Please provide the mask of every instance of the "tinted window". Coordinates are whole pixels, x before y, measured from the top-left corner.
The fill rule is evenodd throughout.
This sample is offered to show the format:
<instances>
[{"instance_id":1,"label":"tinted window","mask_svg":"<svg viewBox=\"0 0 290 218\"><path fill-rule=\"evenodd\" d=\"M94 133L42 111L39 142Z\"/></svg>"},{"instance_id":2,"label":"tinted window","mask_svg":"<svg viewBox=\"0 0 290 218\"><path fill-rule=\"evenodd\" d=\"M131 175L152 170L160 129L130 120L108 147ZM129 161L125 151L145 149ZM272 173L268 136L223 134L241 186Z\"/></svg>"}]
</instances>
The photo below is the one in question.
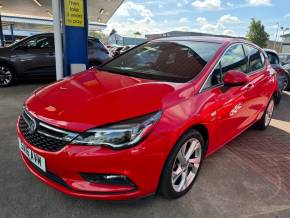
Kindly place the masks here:
<instances>
[{"instance_id":1,"label":"tinted window","mask_svg":"<svg viewBox=\"0 0 290 218\"><path fill-rule=\"evenodd\" d=\"M230 47L225 53L221 59L221 63L222 73L224 74L230 70L237 70L241 71L245 73L247 72L247 59L244 52L242 45L238 44Z\"/></svg>"},{"instance_id":2,"label":"tinted window","mask_svg":"<svg viewBox=\"0 0 290 218\"><path fill-rule=\"evenodd\" d=\"M249 72L253 72L262 69L264 66L264 57L257 48L255 48L251 46L245 46L247 53L249 57Z\"/></svg>"},{"instance_id":3,"label":"tinted window","mask_svg":"<svg viewBox=\"0 0 290 218\"><path fill-rule=\"evenodd\" d=\"M278 55L277 55L274 53L270 52L266 52L269 60L271 64L279 64L279 59Z\"/></svg>"},{"instance_id":4,"label":"tinted window","mask_svg":"<svg viewBox=\"0 0 290 218\"><path fill-rule=\"evenodd\" d=\"M90 40L88 42L88 46L89 48L93 48L94 47L94 43Z\"/></svg>"},{"instance_id":5,"label":"tinted window","mask_svg":"<svg viewBox=\"0 0 290 218\"><path fill-rule=\"evenodd\" d=\"M89 42L89 47L92 47L102 49L106 49L104 45L97 39L95 38L90 38L88 44Z\"/></svg>"},{"instance_id":6,"label":"tinted window","mask_svg":"<svg viewBox=\"0 0 290 218\"><path fill-rule=\"evenodd\" d=\"M207 63L217 51L220 47L220 44L206 42L184 41L157 41L153 42L150 42L133 49L126 53L120 56L103 66L104 69L113 72L149 79L153 79L177 82L185 82L190 80L200 73Z\"/></svg>"},{"instance_id":7,"label":"tinted window","mask_svg":"<svg viewBox=\"0 0 290 218\"><path fill-rule=\"evenodd\" d=\"M52 37L38 37L31 39L24 42L23 45L24 46L28 48L29 49L33 49L50 48L54 48L54 41Z\"/></svg>"}]
</instances>

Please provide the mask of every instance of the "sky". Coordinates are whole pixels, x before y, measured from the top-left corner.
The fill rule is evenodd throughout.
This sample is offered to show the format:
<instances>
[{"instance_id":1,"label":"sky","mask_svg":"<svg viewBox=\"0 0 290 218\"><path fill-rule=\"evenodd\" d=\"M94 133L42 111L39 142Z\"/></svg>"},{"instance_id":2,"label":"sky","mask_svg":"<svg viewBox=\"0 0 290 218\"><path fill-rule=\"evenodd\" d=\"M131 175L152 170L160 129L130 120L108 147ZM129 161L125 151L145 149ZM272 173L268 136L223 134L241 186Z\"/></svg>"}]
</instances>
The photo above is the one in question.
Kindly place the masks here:
<instances>
[{"instance_id":1,"label":"sky","mask_svg":"<svg viewBox=\"0 0 290 218\"><path fill-rule=\"evenodd\" d=\"M138 31L143 35L147 34L162 33L174 30L187 31L194 31L207 33L231 35L232 36L246 36L251 18L260 19L265 26L265 30L270 34L270 39L274 40L276 38L277 26L290 27L290 0L180 0L176 1L172 0L151 0L147 1L143 0L125 0L124 2L109 21L104 33L109 33L114 27L118 33L124 36L134 36L134 33Z\"/></svg>"}]
</instances>

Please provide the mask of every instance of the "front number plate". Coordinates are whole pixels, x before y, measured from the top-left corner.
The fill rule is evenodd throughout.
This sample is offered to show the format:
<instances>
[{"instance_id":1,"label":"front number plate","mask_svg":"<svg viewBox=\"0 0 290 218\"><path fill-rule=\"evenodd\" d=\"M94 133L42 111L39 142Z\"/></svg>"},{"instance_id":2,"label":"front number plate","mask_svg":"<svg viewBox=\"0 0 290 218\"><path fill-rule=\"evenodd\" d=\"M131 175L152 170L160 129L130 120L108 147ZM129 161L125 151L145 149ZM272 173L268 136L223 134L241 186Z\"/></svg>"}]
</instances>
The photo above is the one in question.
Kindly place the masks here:
<instances>
[{"instance_id":1,"label":"front number plate","mask_svg":"<svg viewBox=\"0 0 290 218\"><path fill-rule=\"evenodd\" d=\"M26 157L35 165L43 171L46 172L46 169L45 158L44 158L30 149L18 138L18 140L19 148Z\"/></svg>"}]
</instances>

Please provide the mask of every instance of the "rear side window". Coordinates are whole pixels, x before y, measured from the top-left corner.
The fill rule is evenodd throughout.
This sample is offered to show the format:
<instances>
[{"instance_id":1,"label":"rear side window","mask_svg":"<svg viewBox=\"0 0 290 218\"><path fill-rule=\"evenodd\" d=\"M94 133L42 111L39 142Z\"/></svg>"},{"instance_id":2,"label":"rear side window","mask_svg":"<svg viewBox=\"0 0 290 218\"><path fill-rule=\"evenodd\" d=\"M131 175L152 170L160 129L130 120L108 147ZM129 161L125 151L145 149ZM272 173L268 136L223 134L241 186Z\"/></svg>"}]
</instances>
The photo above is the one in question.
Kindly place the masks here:
<instances>
[{"instance_id":1,"label":"rear side window","mask_svg":"<svg viewBox=\"0 0 290 218\"><path fill-rule=\"evenodd\" d=\"M266 52L269 60L270 62L270 64L279 64L279 59L278 55L277 55L274 53L270 52Z\"/></svg>"},{"instance_id":2,"label":"rear side window","mask_svg":"<svg viewBox=\"0 0 290 218\"><path fill-rule=\"evenodd\" d=\"M247 59L245 55L244 50L241 44L238 44L231 46L225 53L221 59L221 65L222 73L223 75L230 70L237 70L241 71L245 73L247 72Z\"/></svg>"},{"instance_id":3,"label":"rear side window","mask_svg":"<svg viewBox=\"0 0 290 218\"><path fill-rule=\"evenodd\" d=\"M264 66L264 61L265 63L264 57L258 49L251 46L246 45L245 47L248 55L249 57L249 73L257 71L263 68Z\"/></svg>"},{"instance_id":4,"label":"rear side window","mask_svg":"<svg viewBox=\"0 0 290 218\"><path fill-rule=\"evenodd\" d=\"M109 53L107 49L102 43L100 40L95 38L91 38L91 40L90 38L88 42L88 46L90 49L95 48L93 49L98 49L107 53Z\"/></svg>"},{"instance_id":5,"label":"rear side window","mask_svg":"<svg viewBox=\"0 0 290 218\"><path fill-rule=\"evenodd\" d=\"M97 48L101 49L105 49L105 46L97 39L89 39L89 47Z\"/></svg>"}]
</instances>

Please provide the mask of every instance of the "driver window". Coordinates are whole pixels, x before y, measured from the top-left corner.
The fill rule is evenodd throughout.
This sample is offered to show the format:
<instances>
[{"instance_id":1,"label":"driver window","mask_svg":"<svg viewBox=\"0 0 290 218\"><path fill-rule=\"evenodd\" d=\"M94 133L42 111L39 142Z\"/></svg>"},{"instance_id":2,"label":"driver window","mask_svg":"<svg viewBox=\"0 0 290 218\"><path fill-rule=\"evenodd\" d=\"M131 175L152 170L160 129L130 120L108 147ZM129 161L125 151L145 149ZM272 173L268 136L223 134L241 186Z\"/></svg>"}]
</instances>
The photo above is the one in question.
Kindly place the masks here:
<instances>
[{"instance_id":1,"label":"driver window","mask_svg":"<svg viewBox=\"0 0 290 218\"><path fill-rule=\"evenodd\" d=\"M241 71L245 73L247 72L247 59L245 55L244 50L241 44L237 44L232 46L226 51L221 60L221 65L222 73L223 75L230 70L237 70Z\"/></svg>"},{"instance_id":2,"label":"driver window","mask_svg":"<svg viewBox=\"0 0 290 218\"><path fill-rule=\"evenodd\" d=\"M36 37L38 38L34 38L25 42L24 42L23 46L29 49L38 49L49 48L53 48L54 46L53 39L51 39L47 37Z\"/></svg>"},{"instance_id":3,"label":"driver window","mask_svg":"<svg viewBox=\"0 0 290 218\"><path fill-rule=\"evenodd\" d=\"M230 70L238 70L246 73L247 71L247 59L244 52L243 46L239 44L231 46L226 52L225 52L220 61L215 68L212 73L208 78L204 85L203 89L207 89L213 87L223 84L223 78L224 74Z\"/></svg>"}]
</instances>

